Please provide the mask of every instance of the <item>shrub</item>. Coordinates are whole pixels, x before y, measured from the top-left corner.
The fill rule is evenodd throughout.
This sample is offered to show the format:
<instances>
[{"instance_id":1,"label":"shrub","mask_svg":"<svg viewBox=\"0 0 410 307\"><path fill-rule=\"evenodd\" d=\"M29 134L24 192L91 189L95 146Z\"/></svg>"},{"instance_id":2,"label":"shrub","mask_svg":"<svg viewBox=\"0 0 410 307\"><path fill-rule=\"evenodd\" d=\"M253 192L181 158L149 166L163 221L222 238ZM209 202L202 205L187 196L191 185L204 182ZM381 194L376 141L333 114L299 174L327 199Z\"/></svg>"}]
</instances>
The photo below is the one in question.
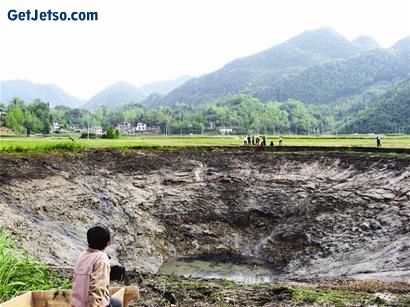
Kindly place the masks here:
<instances>
[{"instance_id":1,"label":"shrub","mask_svg":"<svg viewBox=\"0 0 410 307\"><path fill-rule=\"evenodd\" d=\"M70 142L61 142L63 143L49 144L45 146L40 146L39 149L42 149L46 151L60 150L65 151L71 151L78 150L84 148L84 145L76 143Z\"/></svg>"},{"instance_id":2,"label":"shrub","mask_svg":"<svg viewBox=\"0 0 410 307\"><path fill-rule=\"evenodd\" d=\"M107 139L117 139L119 138L119 134L120 134L118 129L113 130L115 129L113 127L109 127L106 132L102 137L102 138Z\"/></svg>"},{"instance_id":3,"label":"shrub","mask_svg":"<svg viewBox=\"0 0 410 307\"><path fill-rule=\"evenodd\" d=\"M80 137L81 139L85 139L89 138L92 139L96 139L97 137L95 133L82 132Z\"/></svg>"}]
</instances>

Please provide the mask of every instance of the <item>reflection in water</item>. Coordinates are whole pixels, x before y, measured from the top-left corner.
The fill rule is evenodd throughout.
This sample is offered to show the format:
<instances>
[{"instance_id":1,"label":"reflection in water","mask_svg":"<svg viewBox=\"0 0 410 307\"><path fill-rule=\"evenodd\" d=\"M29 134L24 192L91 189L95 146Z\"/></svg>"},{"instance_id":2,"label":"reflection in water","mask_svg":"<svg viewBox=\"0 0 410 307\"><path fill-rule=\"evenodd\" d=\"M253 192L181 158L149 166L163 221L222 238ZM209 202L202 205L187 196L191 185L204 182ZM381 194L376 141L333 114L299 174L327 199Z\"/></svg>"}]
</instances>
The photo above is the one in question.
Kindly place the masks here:
<instances>
[{"instance_id":1,"label":"reflection in water","mask_svg":"<svg viewBox=\"0 0 410 307\"><path fill-rule=\"evenodd\" d=\"M260 259L251 257L239 256L213 255L203 255L199 256L187 257L169 259L161 266L158 273L160 274L173 275L171 274L187 277L192 277L214 279L226 279L240 283L249 284L268 283L274 281L274 269L272 264Z\"/></svg>"}]
</instances>

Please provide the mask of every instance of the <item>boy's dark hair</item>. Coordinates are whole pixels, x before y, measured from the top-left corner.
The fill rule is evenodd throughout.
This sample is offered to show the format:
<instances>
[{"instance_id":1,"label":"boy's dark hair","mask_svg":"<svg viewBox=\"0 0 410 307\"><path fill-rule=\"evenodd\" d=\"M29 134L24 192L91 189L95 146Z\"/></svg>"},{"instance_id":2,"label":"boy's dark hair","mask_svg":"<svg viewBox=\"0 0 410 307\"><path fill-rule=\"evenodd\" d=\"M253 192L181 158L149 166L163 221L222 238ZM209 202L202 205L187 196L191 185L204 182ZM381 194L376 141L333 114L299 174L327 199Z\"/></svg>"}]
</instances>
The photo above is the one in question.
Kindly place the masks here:
<instances>
[{"instance_id":1,"label":"boy's dark hair","mask_svg":"<svg viewBox=\"0 0 410 307\"><path fill-rule=\"evenodd\" d=\"M100 226L94 226L87 231L87 240L89 248L100 250L102 250L109 244L110 240L110 233L108 229L104 227Z\"/></svg>"}]
</instances>

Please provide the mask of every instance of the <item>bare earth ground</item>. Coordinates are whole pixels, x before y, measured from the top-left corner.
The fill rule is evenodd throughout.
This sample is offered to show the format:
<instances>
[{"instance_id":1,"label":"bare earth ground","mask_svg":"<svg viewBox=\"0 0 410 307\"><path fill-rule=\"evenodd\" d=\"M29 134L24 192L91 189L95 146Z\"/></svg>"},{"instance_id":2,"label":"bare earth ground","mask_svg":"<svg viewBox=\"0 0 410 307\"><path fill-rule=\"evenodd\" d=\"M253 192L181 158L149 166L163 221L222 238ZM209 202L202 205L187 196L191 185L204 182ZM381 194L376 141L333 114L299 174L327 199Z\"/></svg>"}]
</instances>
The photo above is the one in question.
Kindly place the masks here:
<instances>
[{"instance_id":1,"label":"bare earth ground","mask_svg":"<svg viewBox=\"0 0 410 307\"><path fill-rule=\"evenodd\" d=\"M276 266L279 278L346 278L410 282L410 159L405 156L391 158L365 154L307 152L303 153L286 153L235 148L193 148L163 151L147 150L89 150L76 153L17 157L4 155L0 157L0 224L20 238L22 247L48 264L71 267L85 244L85 231L97 222L109 226L114 236L109 252L115 262L123 264L129 271L155 273L164 260L173 256L215 253L238 255L252 255L268 260Z\"/></svg>"}]
</instances>

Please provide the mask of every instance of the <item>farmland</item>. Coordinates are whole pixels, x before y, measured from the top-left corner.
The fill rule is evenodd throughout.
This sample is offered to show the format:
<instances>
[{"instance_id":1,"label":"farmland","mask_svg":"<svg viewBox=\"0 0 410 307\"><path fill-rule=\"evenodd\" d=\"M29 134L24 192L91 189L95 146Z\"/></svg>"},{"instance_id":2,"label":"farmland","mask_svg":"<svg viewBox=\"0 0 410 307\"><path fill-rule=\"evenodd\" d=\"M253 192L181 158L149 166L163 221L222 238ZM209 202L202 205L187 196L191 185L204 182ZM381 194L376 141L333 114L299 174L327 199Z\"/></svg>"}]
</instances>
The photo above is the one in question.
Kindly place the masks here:
<instances>
[{"instance_id":1,"label":"farmland","mask_svg":"<svg viewBox=\"0 0 410 307\"><path fill-rule=\"evenodd\" d=\"M33 137L6 137L0 138L0 152L36 152L49 151L55 149L109 148L148 147L215 146L243 146L243 136L151 136L123 137L119 139L79 139L75 136L71 139L68 137L46 137L37 136ZM375 135L339 135L337 136L283 136L283 146L346 147L376 147ZM400 135L398 136L382 136L382 148L410 148L410 135ZM278 136L267 136L267 146L273 140L274 146L278 146Z\"/></svg>"}]
</instances>

